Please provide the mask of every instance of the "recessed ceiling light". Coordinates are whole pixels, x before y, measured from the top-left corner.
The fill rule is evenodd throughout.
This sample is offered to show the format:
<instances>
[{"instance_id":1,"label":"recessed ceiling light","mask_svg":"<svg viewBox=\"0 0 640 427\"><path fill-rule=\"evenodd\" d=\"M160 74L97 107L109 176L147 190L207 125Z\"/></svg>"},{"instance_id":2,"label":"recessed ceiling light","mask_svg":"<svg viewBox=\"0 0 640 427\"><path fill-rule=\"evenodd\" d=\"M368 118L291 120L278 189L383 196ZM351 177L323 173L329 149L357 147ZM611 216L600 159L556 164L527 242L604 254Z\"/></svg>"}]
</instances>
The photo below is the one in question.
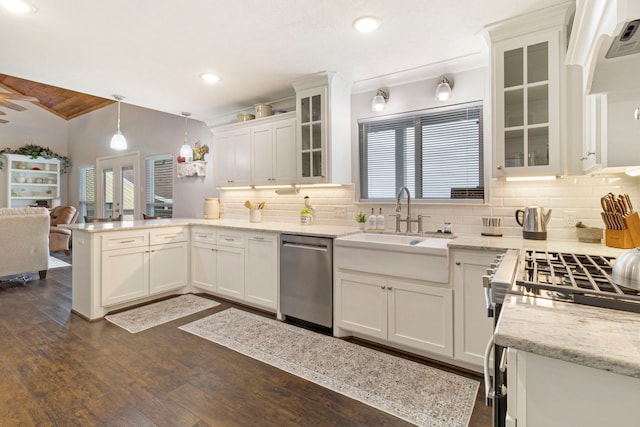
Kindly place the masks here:
<instances>
[{"instance_id":1,"label":"recessed ceiling light","mask_svg":"<svg viewBox=\"0 0 640 427\"><path fill-rule=\"evenodd\" d=\"M18 14L34 13L36 10L36 8L25 2L21 0L0 0L0 5L6 9L13 13Z\"/></svg>"},{"instance_id":2,"label":"recessed ceiling light","mask_svg":"<svg viewBox=\"0 0 640 427\"><path fill-rule=\"evenodd\" d=\"M214 74L209 73L205 73L201 75L201 78L206 82L210 84L212 84L218 82L220 79L220 77Z\"/></svg>"},{"instance_id":3,"label":"recessed ceiling light","mask_svg":"<svg viewBox=\"0 0 640 427\"><path fill-rule=\"evenodd\" d=\"M358 31L363 32L372 32L376 30L380 27L381 23L381 19L371 16L361 17L356 19L353 23L353 27Z\"/></svg>"}]
</instances>

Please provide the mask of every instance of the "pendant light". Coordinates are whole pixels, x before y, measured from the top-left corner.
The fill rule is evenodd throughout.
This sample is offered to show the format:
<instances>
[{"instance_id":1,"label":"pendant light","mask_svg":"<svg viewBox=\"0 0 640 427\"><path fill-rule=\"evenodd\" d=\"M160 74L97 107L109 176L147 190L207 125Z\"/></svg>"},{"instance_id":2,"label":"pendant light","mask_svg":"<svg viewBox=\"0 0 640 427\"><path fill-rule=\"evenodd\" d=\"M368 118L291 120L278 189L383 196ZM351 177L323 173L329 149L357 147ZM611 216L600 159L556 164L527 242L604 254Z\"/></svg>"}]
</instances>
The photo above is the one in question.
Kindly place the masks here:
<instances>
[{"instance_id":1,"label":"pendant light","mask_svg":"<svg viewBox=\"0 0 640 427\"><path fill-rule=\"evenodd\" d=\"M120 131L120 106L121 102L125 97L118 95L112 95L118 102L118 112L117 129L117 133L113 136L111 140L110 147L115 150L127 150L127 142L124 136Z\"/></svg>"},{"instance_id":2,"label":"pendant light","mask_svg":"<svg viewBox=\"0 0 640 427\"><path fill-rule=\"evenodd\" d=\"M182 114L185 118L185 131L184 142L180 149L179 155L183 158L185 162L191 162L193 159L193 150L189 144L188 146L187 137L187 128L188 118L191 114L188 112L182 112Z\"/></svg>"}]
</instances>

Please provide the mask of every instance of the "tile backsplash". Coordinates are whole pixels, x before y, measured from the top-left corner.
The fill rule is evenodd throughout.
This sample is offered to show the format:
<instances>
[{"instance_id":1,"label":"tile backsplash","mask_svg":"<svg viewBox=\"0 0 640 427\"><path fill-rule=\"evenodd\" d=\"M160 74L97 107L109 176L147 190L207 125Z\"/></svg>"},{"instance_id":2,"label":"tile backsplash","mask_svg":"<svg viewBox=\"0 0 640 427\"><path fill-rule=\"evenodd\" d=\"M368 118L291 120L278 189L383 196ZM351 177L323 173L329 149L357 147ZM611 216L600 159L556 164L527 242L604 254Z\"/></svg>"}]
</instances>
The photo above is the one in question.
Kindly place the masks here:
<instances>
[{"instance_id":1,"label":"tile backsplash","mask_svg":"<svg viewBox=\"0 0 640 427\"><path fill-rule=\"evenodd\" d=\"M522 236L521 229L515 221L515 211L531 205L537 205L553 210L548 228L549 239L576 240L574 225L565 225L564 219L567 212L574 213L575 218L587 225L602 227L600 197L610 192L615 194L628 193L636 209L640 206L639 178L617 176L571 176L553 181L507 182L500 180L491 180L489 191L489 204L467 205L412 203L412 216L424 215L424 229L429 232L441 229L445 221L452 222L453 233L468 234L481 234L483 216L502 217L504 236ZM299 210L304 209L304 197L308 195L315 210L315 224L330 225L355 225L354 217L360 210L368 214L373 206L376 212L381 208L387 217L386 229L393 232L395 225L395 203L356 203L355 186L345 186L337 188L303 188L298 195L277 195L274 190L220 190L221 213L224 218L249 220L249 212L243 203L248 199L256 202L265 201L265 207L262 213L262 221L277 222L299 222ZM403 196L403 215L406 215L406 201Z\"/></svg>"}]
</instances>

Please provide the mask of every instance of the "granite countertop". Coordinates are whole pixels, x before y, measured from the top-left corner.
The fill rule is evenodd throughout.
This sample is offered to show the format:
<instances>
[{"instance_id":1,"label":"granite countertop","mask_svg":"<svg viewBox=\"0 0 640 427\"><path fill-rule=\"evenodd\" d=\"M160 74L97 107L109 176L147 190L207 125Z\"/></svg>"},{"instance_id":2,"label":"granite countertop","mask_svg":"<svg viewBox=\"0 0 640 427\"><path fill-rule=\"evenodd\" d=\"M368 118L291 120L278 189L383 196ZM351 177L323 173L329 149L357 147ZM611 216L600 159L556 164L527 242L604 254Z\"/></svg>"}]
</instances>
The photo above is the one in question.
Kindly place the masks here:
<instances>
[{"instance_id":1,"label":"granite countertop","mask_svg":"<svg viewBox=\"0 0 640 427\"><path fill-rule=\"evenodd\" d=\"M576 240L528 240L517 237L497 237L470 235L461 235L454 239L449 243L448 247L452 249L466 249L487 250L510 249L528 249L563 252L568 252L584 254L617 257L629 250L609 247L603 244L583 243Z\"/></svg>"},{"instance_id":2,"label":"granite countertop","mask_svg":"<svg viewBox=\"0 0 640 427\"><path fill-rule=\"evenodd\" d=\"M180 226L197 225L206 226L225 227L243 230L271 232L335 238L359 232L360 230L356 227L335 226L327 225L301 225L297 223L273 222L268 222L252 223L246 220L223 219L211 220L192 218L185 218L183 219L141 220L74 224L60 225L60 227L92 233L153 228L171 226Z\"/></svg>"},{"instance_id":3,"label":"granite countertop","mask_svg":"<svg viewBox=\"0 0 640 427\"><path fill-rule=\"evenodd\" d=\"M495 333L496 344L540 355L640 379L640 314L616 310L594 307L520 295L506 295Z\"/></svg>"}]
</instances>

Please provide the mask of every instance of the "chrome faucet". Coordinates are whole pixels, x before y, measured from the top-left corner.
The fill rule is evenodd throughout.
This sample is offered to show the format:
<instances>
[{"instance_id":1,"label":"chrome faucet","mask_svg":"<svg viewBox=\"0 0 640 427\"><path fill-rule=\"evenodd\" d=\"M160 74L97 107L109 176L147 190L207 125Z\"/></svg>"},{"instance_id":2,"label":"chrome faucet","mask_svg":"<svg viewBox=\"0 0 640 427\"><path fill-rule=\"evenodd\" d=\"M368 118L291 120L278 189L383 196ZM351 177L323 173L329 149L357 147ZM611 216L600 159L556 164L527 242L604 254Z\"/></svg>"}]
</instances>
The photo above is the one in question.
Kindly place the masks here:
<instances>
[{"instance_id":1,"label":"chrome faucet","mask_svg":"<svg viewBox=\"0 0 640 427\"><path fill-rule=\"evenodd\" d=\"M402 186L399 190L397 194L397 197L395 211L398 213L402 212L401 211L401 205L400 198L402 194L403 191L405 191L407 196L407 217L409 220L411 216L410 209L410 204L411 198L409 189L405 186Z\"/></svg>"},{"instance_id":2,"label":"chrome faucet","mask_svg":"<svg viewBox=\"0 0 640 427\"><path fill-rule=\"evenodd\" d=\"M419 214L416 220L411 218L411 197L409 189L405 186L402 186L399 190L397 194L396 205L395 209L396 213L396 225L395 232L401 232L400 225L401 222L406 222L406 228L405 233L412 233L411 225L414 221L418 223L418 233L423 233L422 220L423 216ZM403 191L406 192L407 198L407 215L405 219L401 219L401 215L400 213L402 208L400 198Z\"/></svg>"}]
</instances>

